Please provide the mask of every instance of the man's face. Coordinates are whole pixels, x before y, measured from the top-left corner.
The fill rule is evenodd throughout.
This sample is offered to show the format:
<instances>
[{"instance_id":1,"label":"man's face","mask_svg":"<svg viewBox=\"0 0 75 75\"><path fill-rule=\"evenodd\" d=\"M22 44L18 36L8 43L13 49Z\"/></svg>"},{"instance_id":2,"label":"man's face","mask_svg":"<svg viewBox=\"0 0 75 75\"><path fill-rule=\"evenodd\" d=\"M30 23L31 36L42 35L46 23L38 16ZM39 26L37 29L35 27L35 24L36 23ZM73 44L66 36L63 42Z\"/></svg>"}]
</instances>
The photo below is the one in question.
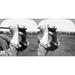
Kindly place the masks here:
<instances>
[{"instance_id":1,"label":"man's face","mask_svg":"<svg viewBox=\"0 0 75 75\"><path fill-rule=\"evenodd\" d=\"M25 43L26 39L26 34L21 32L19 32L19 42L22 43L20 42Z\"/></svg>"},{"instance_id":2,"label":"man's face","mask_svg":"<svg viewBox=\"0 0 75 75\"><path fill-rule=\"evenodd\" d=\"M22 40L22 37L23 33L21 32L19 32L19 42L23 41Z\"/></svg>"},{"instance_id":3,"label":"man's face","mask_svg":"<svg viewBox=\"0 0 75 75\"><path fill-rule=\"evenodd\" d=\"M20 34L19 36L19 42L23 41L22 40L22 38Z\"/></svg>"}]
</instances>

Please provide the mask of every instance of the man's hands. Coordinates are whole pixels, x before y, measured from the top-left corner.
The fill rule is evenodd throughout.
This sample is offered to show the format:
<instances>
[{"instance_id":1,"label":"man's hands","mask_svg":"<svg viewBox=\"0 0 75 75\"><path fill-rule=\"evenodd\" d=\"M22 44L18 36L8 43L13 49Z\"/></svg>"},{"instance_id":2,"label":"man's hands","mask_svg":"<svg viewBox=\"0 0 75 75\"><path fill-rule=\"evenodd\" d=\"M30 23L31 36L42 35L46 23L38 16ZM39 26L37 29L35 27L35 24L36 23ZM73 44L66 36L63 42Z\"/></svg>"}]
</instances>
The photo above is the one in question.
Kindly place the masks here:
<instances>
[{"instance_id":1,"label":"man's hands","mask_svg":"<svg viewBox=\"0 0 75 75\"><path fill-rule=\"evenodd\" d=\"M18 25L14 25L16 26L10 26L10 32L14 34L17 32L18 32Z\"/></svg>"},{"instance_id":2,"label":"man's hands","mask_svg":"<svg viewBox=\"0 0 75 75\"><path fill-rule=\"evenodd\" d=\"M48 31L48 25L40 25L39 24L38 29L40 29L40 31L44 33Z\"/></svg>"}]
</instances>

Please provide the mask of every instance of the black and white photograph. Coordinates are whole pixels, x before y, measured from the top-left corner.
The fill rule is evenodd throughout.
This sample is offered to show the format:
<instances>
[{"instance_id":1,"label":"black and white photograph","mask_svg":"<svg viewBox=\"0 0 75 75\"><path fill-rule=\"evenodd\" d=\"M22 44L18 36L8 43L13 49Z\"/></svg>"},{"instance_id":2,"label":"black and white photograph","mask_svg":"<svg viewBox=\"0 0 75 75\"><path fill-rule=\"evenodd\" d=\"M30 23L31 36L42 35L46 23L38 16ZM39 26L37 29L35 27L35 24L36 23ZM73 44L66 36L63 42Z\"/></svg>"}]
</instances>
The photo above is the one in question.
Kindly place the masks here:
<instances>
[{"instance_id":1,"label":"black and white photograph","mask_svg":"<svg viewBox=\"0 0 75 75\"><path fill-rule=\"evenodd\" d=\"M0 19L0 56L75 56L75 19L50 19L52 18L48 19L43 19L43 18L41 19Z\"/></svg>"},{"instance_id":2,"label":"black and white photograph","mask_svg":"<svg viewBox=\"0 0 75 75\"><path fill-rule=\"evenodd\" d=\"M75 5L75 1L73 0L0 0L0 75L75 75L75 8L74 10Z\"/></svg>"}]
</instances>

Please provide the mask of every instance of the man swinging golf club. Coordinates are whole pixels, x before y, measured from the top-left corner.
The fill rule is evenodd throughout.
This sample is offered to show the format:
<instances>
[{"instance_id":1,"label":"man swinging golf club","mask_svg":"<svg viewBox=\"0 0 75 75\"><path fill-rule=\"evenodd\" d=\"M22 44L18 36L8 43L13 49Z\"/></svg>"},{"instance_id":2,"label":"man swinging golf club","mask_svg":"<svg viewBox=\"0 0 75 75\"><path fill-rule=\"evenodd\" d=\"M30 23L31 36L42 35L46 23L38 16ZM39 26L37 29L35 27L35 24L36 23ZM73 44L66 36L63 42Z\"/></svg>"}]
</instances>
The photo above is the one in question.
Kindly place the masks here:
<instances>
[{"instance_id":1,"label":"man swinging golf club","mask_svg":"<svg viewBox=\"0 0 75 75\"><path fill-rule=\"evenodd\" d=\"M58 47L58 42L57 37L56 28L54 27L50 28L49 25L39 25L38 27L42 33L43 34L41 39L39 39L38 50L38 56L46 56L48 53L48 51L53 51L57 49ZM52 38L50 42L49 38L49 34Z\"/></svg>"},{"instance_id":2,"label":"man swinging golf club","mask_svg":"<svg viewBox=\"0 0 75 75\"><path fill-rule=\"evenodd\" d=\"M22 29L17 26L19 25L14 25L16 26L11 26L10 29L11 33L12 31L13 36L11 40L10 41L8 48L4 50L0 51L0 56L16 56L18 53L18 51L21 51L27 48L28 44L26 40L26 32Z\"/></svg>"}]
</instances>

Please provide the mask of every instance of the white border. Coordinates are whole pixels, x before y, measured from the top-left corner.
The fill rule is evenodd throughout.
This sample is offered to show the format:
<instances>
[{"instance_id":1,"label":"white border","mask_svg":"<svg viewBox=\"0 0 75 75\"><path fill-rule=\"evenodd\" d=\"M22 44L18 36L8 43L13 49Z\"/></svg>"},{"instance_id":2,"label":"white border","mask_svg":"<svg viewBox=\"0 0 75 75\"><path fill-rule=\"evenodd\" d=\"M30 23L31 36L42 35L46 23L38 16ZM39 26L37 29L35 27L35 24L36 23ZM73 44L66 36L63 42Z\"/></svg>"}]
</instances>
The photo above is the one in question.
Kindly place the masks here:
<instances>
[{"instance_id":1,"label":"white border","mask_svg":"<svg viewBox=\"0 0 75 75\"><path fill-rule=\"evenodd\" d=\"M24 18L75 18L75 4L74 0L0 0L0 18L21 18L19 19ZM75 75L75 57L0 57L0 74L3 75Z\"/></svg>"}]
</instances>

